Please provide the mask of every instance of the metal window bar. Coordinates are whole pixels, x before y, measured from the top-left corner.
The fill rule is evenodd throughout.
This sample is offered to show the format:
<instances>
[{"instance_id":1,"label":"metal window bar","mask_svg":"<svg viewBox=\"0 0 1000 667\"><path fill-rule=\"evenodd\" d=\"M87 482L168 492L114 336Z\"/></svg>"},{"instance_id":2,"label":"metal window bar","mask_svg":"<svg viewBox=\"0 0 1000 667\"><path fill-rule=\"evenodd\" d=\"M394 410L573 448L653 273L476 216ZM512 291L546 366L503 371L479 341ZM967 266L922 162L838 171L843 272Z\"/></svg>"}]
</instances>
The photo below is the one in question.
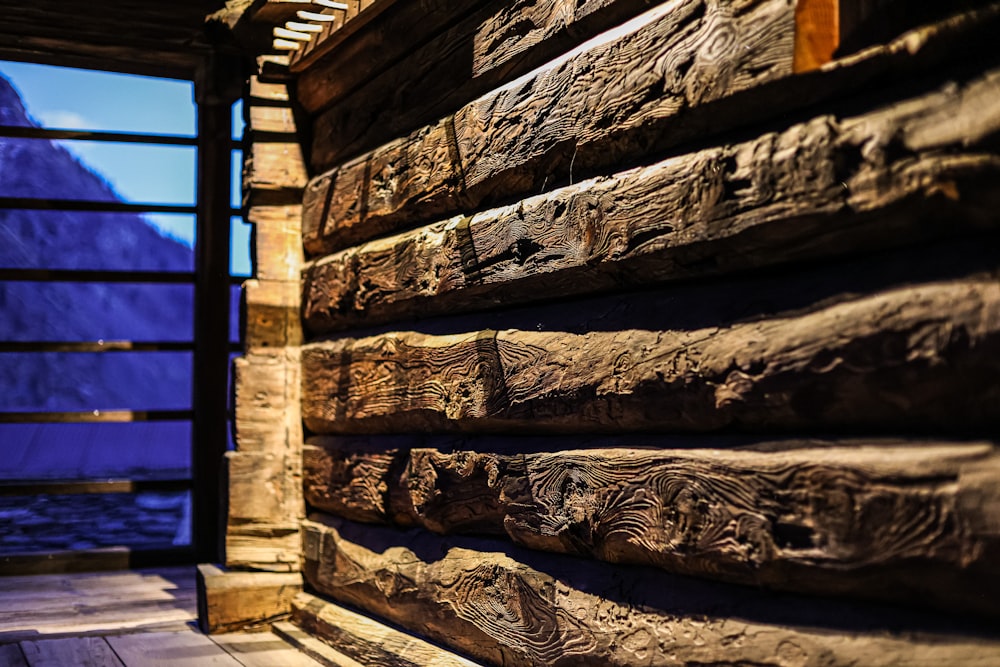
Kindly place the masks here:
<instances>
[{"instance_id":1,"label":"metal window bar","mask_svg":"<svg viewBox=\"0 0 1000 667\"><path fill-rule=\"evenodd\" d=\"M117 423L147 421L192 421L192 477L183 479L31 481L0 483L0 496L84 493L132 493L148 490L191 490L195 507L191 546L162 549L118 548L63 552L0 555L0 572L35 572L135 568L170 563L218 560L221 460L227 446L226 432L232 415L228 405L229 354L242 350L240 344L229 342L229 288L248 278L229 275L230 218L242 216L242 210L230 206L230 152L242 149L242 141L232 139L230 107L238 96L239 62L209 59L196 84L198 111L198 137L172 135L0 126L0 137L59 140L75 140L189 146L197 149L197 202L192 205L0 197L0 209L106 212L195 214L197 235L195 272L16 269L0 269L0 281L193 284L195 291L195 341L189 342L80 341L0 341L0 353L49 352L194 351L192 410L123 410L0 412L0 423Z\"/></svg>"}]
</instances>

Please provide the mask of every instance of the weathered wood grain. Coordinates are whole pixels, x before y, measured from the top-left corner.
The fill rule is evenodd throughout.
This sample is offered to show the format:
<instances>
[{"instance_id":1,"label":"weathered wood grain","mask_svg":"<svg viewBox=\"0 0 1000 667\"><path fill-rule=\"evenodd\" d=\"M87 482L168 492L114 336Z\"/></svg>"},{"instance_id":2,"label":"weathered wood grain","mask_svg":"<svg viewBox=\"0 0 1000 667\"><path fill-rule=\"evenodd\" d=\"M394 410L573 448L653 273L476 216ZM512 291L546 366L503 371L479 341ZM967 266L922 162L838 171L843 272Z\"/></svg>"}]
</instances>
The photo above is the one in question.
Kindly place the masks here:
<instances>
[{"instance_id":1,"label":"weathered wood grain","mask_svg":"<svg viewBox=\"0 0 1000 667\"><path fill-rule=\"evenodd\" d=\"M244 153L243 186L245 203L249 206L268 205L286 205L297 204L301 199L303 189L308 181L300 144L296 141L258 141L252 141Z\"/></svg>"},{"instance_id":2,"label":"weathered wood grain","mask_svg":"<svg viewBox=\"0 0 1000 667\"><path fill-rule=\"evenodd\" d=\"M297 454L302 441L301 426L298 411L301 387L300 374L300 354L297 347L269 350L258 348L234 360L234 398L236 445L238 451L290 455Z\"/></svg>"},{"instance_id":3,"label":"weathered wood grain","mask_svg":"<svg viewBox=\"0 0 1000 667\"><path fill-rule=\"evenodd\" d=\"M587 0L571 3L564 0L511 0L500 3L485 4L433 39L410 51L404 58L378 75L367 78L354 90L338 100L330 98L343 84L330 81L343 76L343 69L326 72L320 63L301 74L296 96L309 113L321 112L316 121L335 141L329 142L328 163L343 161L445 116L472 100L566 52L597 33L620 24L649 7L649 0Z\"/></svg>"},{"instance_id":4,"label":"weathered wood grain","mask_svg":"<svg viewBox=\"0 0 1000 667\"><path fill-rule=\"evenodd\" d=\"M228 522L224 543L224 564L231 569L238 569L267 572L296 572L300 570L302 549L299 522L291 519L286 523L269 524L258 521L242 523Z\"/></svg>"},{"instance_id":5,"label":"weathered wood grain","mask_svg":"<svg viewBox=\"0 0 1000 667\"><path fill-rule=\"evenodd\" d=\"M737 6L688 0L677 0L660 5L628 23L619 37L601 36L528 76L464 106L452 116L360 158L362 168L344 167L335 180L367 175L365 198L367 224L397 220L412 203L451 210L487 198L493 192L532 189L538 170L551 172L578 159L581 168L589 164L597 144L605 161L613 152L604 139L632 128L648 128L659 119L676 117L681 108L697 106L791 72L792 10L784 1L764 0ZM311 162L316 172L332 167L331 146L337 139L321 116L314 120ZM349 224L346 212L331 208L330 217L340 227ZM744 49L729 48L738 34ZM445 165L425 173L440 159Z\"/></svg>"},{"instance_id":6,"label":"weathered wood grain","mask_svg":"<svg viewBox=\"0 0 1000 667\"><path fill-rule=\"evenodd\" d=\"M107 641L112 647L117 655L130 667L170 667L180 664L195 664L199 667L242 667L238 661L207 637L193 632L159 632L114 636L108 637Z\"/></svg>"},{"instance_id":7,"label":"weathered wood grain","mask_svg":"<svg viewBox=\"0 0 1000 667\"><path fill-rule=\"evenodd\" d=\"M966 636L943 620L929 633L927 619L896 611L825 601L820 604L749 589L687 579L642 567L620 568L566 557L528 552L486 539L441 538L424 533L406 533L330 520L305 524L306 577L321 593L418 632L486 663L512 666L732 664L782 666L882 665L991 664L997 661L1000 644L996 637Z\"/></svg>"},{"instance_id":8,"label":"weathered wood grain","mask_svg":"<svg viewBox=\"0 0 1000 667\"><path fill-rule=\"evenodd\" d=\"M323 639L356 664L391 667L477 667L475 663L420 639L312 595L301 593L293 599L293 620L298 626Z\"/></svg>"},{"instance_id":9,"label":"weathered wood grain","mask_svg":"<svg viewBox=\"0 0 1000 667\"><path fill-rule=\"evenodd\" d=\"M225 571L213 565L203 564L198 566L198 619L201 630L207 634L230 632L251 628L255 629L266 628L268 624L291 615L291 599L302 590L302 576L298 573L242 572Z\"/></svg>"},{"instance_id":10,"label":"weathered wood grain","mask_svg":"<svg viewBox=\"0 0 1000 667\"><path fill-rule=\"evenodd\" d=\"M593 179L469 217L462 216L337 253L305 266L303 315L306 326L315 333L412 317L483 309L495 306L734 271L801 259L874 249L998 226L1000 195L994 185L1000 171L996 142L1000 127L1000 70L993 70L962 86L953 85L845 119L826 114L778 133L770 132L753 140L700 151L608 177Z\"/></svg>"},{"instance_id":11,"label":"weathered wood grain","mask_svg":"<svg viewBox=\"0 0 1000 667\"><path fill-rule=\"evenodd\" d=\"M73 637L65 638L21 642L20 646L30 667L65 667L69 665L76 667L125 667L103 637Z\"/></svg>"},{"instance_id":12,"label":"weathered wood grain","mask_svg":"<svg viewBox=\"0 0 1000 667\"><path fill-rule=\"evenodd\" d=\"M240 524L250 522L278 523L297 519L303 516L301 488L301 462L295 451L287 454L271 452L231 451L226 453L224 460L224 472L228 497L226 516L229 523Z\"/></svg>"},{"instance_id":13,"label":"weathered wood grain","mask_svg":"<svg viewBox=\"0 0 1000 667\"><path fill-rule=\"evenodd\" d=\"M365 338L318 342L302 347L303 415L307 427L315 433L362 433L424 431L540 431L588 432L660 429L703 431L719 429L860 429L981 428L997 424L1000 389L997 349L1000 344L1000 286L994 273L962 280L916 284L761 320L687 330L615 330L573 334L556 331L488 330L444 336L399 332Z\"/></svg>"},{"instance_id":14,"label":"weathered wood grain","mask_svg":"<svg viewBox=\"0 0 1000 667\"><path fill-rule=\"evenodd\" d=\"M791 72L793 12L786 3L763 0L739 4L677 0L659 5L618 30L626 34L617 38L602 36L581 46L578 53L561 57L524 81L518 81L462 107L447 122L455 136L466 188L474 188L505 172L510 174L542 158L553 145L568 141L586 153L588 145L613 127L617 131L640 126L659 116L675 116L682 106L696 106ZM322 113L314 119L313 166L318 172L335 164L338 127L330 124L331 118Z\"/></svg>"},{"instance_id":15,"label":"weathered wood grain","mask_svg":"<svg viewBox=\"0 0 1000 667\"><path fill-rule=\"evenodd\" d=\"M302 232L306 249L311 255L327 254L418 222L483 206L498 198L522 197L595 174L696 137L702 140L723 130L791 111L871 85L890 85L907 76L925 75L928 68L959 55L990 48L1000 20L996 4L906 34L886 45L874 47L802 75L783 77L705 106L687 99L681 81L670 83L684 68L639 83L625 77L629 90L638 93L644 85L666 85L672 93L651 95L641 108L622 112L620 120L603 116L599 107L575 110L588 117L578 122L555 123L560 116L542 102L569 103L568 96L536 100L531 87L569 68L573 59L543 70L519 86L509 86L465 107L454 119L459 158L448 152L448 135L452 127L450 118L386 145L314 179L306 193ZM494 133L518 144L508 153L499 151L473 165ZM540 130L524 129L516 118L521 105L539 104L538 112L523 117L539 119ZM605 90L594 71L580 65L580 72L588 72L572 90ZM546 154L536 164L529 155L535 148ZM613 61L630 70L632 66L623 55ZM662 21L680 21L683 12L665 16ZM673 51L664 64L676 62L682 51ZM720 82L711 95L722 96L727 92ZM692 66L684 76L697 77L700 69ZM766 69L757 72L762 78L775 73ZM483 116L473 123L472 109ZM668 50L670 39L656 43ZM639 32L620 38L626 41ZM502 129L489 129L506 122Z\"/></svg>"},{"instance_id":16,"label":"weathered wood grain","mask_svg":"<svg viewBox=\"0 0 1000 667\"><path fill-rule=\"evenodd\" d=\"M300 311L301 289L298 280L263 280L251 279L244 282L242 295L245 318L243 333L244 343L248 349L259 348L282 348L299 346L302 341L302 332Z\"/></svg>"},{"instance_id":17,"label":"weathered wood grain","mask_svg":"<svg viewBox=\"0 0 1000 667\"><path fill-rule=\"evenodd\" d=\"M319 662L301 652L292 644L272 632L239 632L235 633L213 635L212 640L238 661L242 667L330 667L325 663Z\"/></svg>"},{"instance_id":18,"label":"weathered wood grain","mask_svg":"<svg viewBox=\"0 0 1000 667\"><path fill-rule=\"evenodd\" d=\"M933 442L887 445L878 441L853 441L834 446L793 448L786 441L778 451L596 449L517 454L464 451L358 449L337 438L325 438L304 449L306 501L315 508L356 521L417 525L439 533L501 534L528 548L590 556L610 562L652 565L669 571L788 591L866 597L928 605L954 611L1000 615L1000 579L992 566L1000 550L1000 460L992 443Z\"/></svg>"},{"instance_id":19,"label":"weathered wood grain","mask_svg":"<svg viewBox=\"0 0 1000 667\"><path fill-rule=\"evenodd\" d=\"M290 205L288 206L255 206L248 209L246 215L247 222L253 225L253 265L256 278L263 281L298 281L304 259L301 240L302 205Z\"/></svg>"}]
</instances>

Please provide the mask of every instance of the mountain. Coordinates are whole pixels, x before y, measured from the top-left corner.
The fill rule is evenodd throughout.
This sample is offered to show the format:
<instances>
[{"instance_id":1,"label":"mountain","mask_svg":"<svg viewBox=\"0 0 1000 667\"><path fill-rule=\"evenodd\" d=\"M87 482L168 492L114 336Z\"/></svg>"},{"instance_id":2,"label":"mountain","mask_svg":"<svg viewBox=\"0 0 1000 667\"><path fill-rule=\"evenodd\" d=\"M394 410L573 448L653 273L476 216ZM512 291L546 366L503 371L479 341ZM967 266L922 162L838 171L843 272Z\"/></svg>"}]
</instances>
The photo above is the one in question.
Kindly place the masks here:
<instances>
[{"instance_id":1,"label":"mountain","mask_svg":"<svg viewBox=\"0 0 1000 667\"><path fill-rule=\"evenodd\" d=\"M4 280L0 285L0 340L9 341L190 341L193 333L191 286L126 283L44 283ZM0 411L61 411L183 409L191 407L191 356L189 352L123 353L46 353L0 353ZM0 210L0 269L76 269L126 271L192 271L193 249L162 235L138 214L15 210ZM186 468L189 457L188 425L147 423L102 425L3 425L0 429L4 455L0 461L0 477L89 477ZM0 138L0 197L111 201L121 200L110 184L59 144L49 140ZM0 125L35 126L14 86L0 74Z\"/></svg>"}]
</instances>

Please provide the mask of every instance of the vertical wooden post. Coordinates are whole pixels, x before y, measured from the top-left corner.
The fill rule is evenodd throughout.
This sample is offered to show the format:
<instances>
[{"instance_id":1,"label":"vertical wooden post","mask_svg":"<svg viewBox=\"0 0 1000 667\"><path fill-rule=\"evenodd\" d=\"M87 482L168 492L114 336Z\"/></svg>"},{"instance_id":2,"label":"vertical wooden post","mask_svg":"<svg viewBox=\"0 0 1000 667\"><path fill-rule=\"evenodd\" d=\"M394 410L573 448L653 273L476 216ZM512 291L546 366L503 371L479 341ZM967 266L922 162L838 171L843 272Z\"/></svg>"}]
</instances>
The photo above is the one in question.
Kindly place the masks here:
<instances>
[{"instance_id":1,"label":"vertical wooden post","mask_svg":"<svg viewBox=\"0 0 1000 667\"><path fill-rule=\"evenodd\" d=\"M193 499L193 543L198 561L211 562L219 559L221 531L221 469L227 446L230 282L229 271L230 243L230 209L232 124L231 109L242 88L241 64L232 58L214 54L204 61L195 82L198 123L196 258L193 407L194 412L192 461L194 482Z\"/></svg>"}]
</instances>

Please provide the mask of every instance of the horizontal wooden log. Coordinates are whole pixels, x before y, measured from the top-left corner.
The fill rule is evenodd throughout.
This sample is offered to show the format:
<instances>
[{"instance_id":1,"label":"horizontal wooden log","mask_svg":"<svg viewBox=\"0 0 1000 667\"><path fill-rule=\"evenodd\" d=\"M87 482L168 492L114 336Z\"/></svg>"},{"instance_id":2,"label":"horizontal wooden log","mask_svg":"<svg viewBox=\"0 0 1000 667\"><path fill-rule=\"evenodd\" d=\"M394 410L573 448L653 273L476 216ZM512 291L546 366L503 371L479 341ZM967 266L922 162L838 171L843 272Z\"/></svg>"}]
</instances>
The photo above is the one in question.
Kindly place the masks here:
<instances>
[{"instance_id":1,"label":"horizontal wooden log","mask_svg":"<svg viewBox=\"0 0 1000 667\"><path fill-rule=\"evenodd\" d=\"M293 622L313 635L320 637L339 652L359 665L376 665L388 667L477 667L475 663L416 637L307 593L301 593L293 599Z\"/></svg>"},{"instance_id":2,"label":"horizontal wooden log","mask_svg":"<svg viewBox=\"0 0 1000 667\"><path fill-rule=\"evenodd\" d=\"M291 600L302 591L302 575L298 573L276 573L228 571L211 564L198 565L197 576L199 623L202 632L209 634L223 633L251 629L266 629L266 625L291 615Z\"/></svg>"},{"instance_id":3,"label":"horizontal wooden log","mask_svg":"<svg viewBox=\"0 0 1000 667\"><path fill-rule=\"evenodd\" d=\"M373 151L314 179L307 190L303 222L304 245L310 255L327 254L434 217L479 208L497 199L521 197L601 173L614 166L695 138L702 140L725 129L789 112L869 85L897 83L904 76L925 75L927 68L960 54L989 49L1000 20L996 5L907 33L885 46L875 47L796 77L780 77L777 65L754 70L756 77L752 82L737 74L768 53L765 46L748 43L750 60L733 63L733 78L717 79L710 105L697 98L697 87L687 92L684 81L697 81L707 65L673 41L696 38L683 30L685 12L675 11L593 51L618 47L624 50L601 66L633 69L625 44L650 30L678 27L676 38L653 40L656 48L672 55L668 59L635 56L634 61L665 69L661 75L607 76L627 83L629 94L621 98L609 90L606 101L590 107L555 87L551 97L539 97L542 84L573 76L575 83L564 86L568 91L605 91L607 86L594 84L602 71L576 61L591 57L589 51L550 66L522 84L497 91L464 108L458 114ZM628 100L646 91L650 96L635 109ZM753 25L762 39L768 35L766 20ZM685 52L701 64L685 70ZM723 25L740 26L743 19L718 19ZM524 129L533 117L539 119L540 130ZM773 45L785 54L786 38ZM701 29L711 30L716 21L704 21ZM573 67L590 74L584 78L573 73ZM733 92L742 86L754 86L739 94ZM780 78L767 85L758 85L771 77ZM773 5L756 5L757 13ZM448 140L454 129L455 144Z\"/></svg>"},{"instance_id":4,"label":"horizontal wooden log","mask_svg":"<svg viewBox=\"0 0 1000 667\"><path fill-rule=\"evenodd\" d=\"M1000 407L1000 286L994 273L965 280L934 282L898 288L829 305L812 305L807 312L689 330L614 330L575 334L548 331L488 330L445 336L400 332L366 338L318 342L303 347L303 416L307 427L315 433L362 433L422 431L542 431L587 432L660 429L703 431L719 429L972 429L996 426Z\"/></svg>"},{"instance_id":5,"label":"horizontal wooden log","mask_svg":"<svg viewBox=\"0 0 1000 667\"><path fill-rule=\"evenodd\" d=\"M264 453L290 456L299 453L302 441L301 422L299 412L301 390L300 355L297 348L282 348L273 350L252 350L245 356L234 360L234 379L235 433L237 450L243 452Z\"/></svg>"},{"instance_id":6,"label":"horizontal wooden log","mask_svg":"<svg viewBox=\"0 0 1000 667\"><path fill-rule=\"evenodd\" d=\"M328 162L341 162L445 116L467 103L553 59L604 30L612 28L650 7L648 0L586 0L571 6L559 0L512 0L484 5L439 35L409 52L404 58L377 76L369 76L353 91L339 99L332 98L342 86L343 69L334 64L318 63L301 74L296 95L308 112L322 111L316 122L336 141L329 143Z\"/></svg>"},{"instance_id":7,"label":"horizontal wooden log","mask_svg":"<svg viewBox=\"0 0 1000 667\"><path fill-rule=\"evenodd\" d=\"M912 243L916 240L960 234L1000 225L1000 194L994 186L1000 167L996 143L1000 128L1000 70L990 71L962 86L954 85L848 118L823 115L777 134L685 155L606 178L593 179L469 217L462 216L337 253L305 266L303 318L313 334L407 318L490 308L499 303L508 304L735 271L785 262Z\"/></svg>"},{"instance_id":8,"label":"horizontal wooden log","mask_svg":"<svg viewBox=\"0 0 1000 667\"><path fill-rule=\"evenodd\" d=\"M959 630L942 620L929 632L929 619L905 612L776 596L764 592L682 578L642 567L623 568L512 548L496 541L439 537L349 524L333 520L305 524L306 579L323 594L420 633L486 663L511 666L733 664L777 666L889 665L992 664L1000 655L1000 641L994 636L963 635L974 627L969 623Z\"/></svg>"},{"instance_id":9,"label":"horizontal wooden log","mask_svg":"<svg viewBox=\"0 0 1000 667\"><path fill-rule=\"evenodd\" d=\"M593 148L612 133L652 124L657 117L676 117L679 108L694 107L791 72L793 9L780 0L762 0L737 6L686 0L673 0L650 10L615 33L607 33L530 75L525 82L516 81L461 108L454 115L360 158L361 169L350 165L340 170L335 180L362 178L367 173L365 225L388 223L400 217L411 202L419 201L426 214L436 214L485 199L493 191L510 191L503 181L515 181L530 191L534 170L553 171L563 145L573 144L581 168L589 164ZM330 168L337 139L321 115L314 121L311 163L316 172ZM351 224L346 212L331 208L330 217L339 228ZM743 49L729 48L738 33Z\"/></svg>"},{"instance_id":10,"label":"horizontal wooden log","mask_svg":"<svg viewBox=\"0 0 1000 667\"><path fill-rule=\"evenodd\" d=\"M601 449L515 454L468 451L442 452L433 449L387 450L354 447L338 438L316 438L304 451L305 494L308 505L352 520L418 526L437 532L505 535L524 547L587 556L611 562L653 565L669 571L788 591L874 598L1000 616L1000 579L992 566L1000 551L1000 459L992 443L935 442L887 445L878 441L854 441L823 447L782 442L779 451L766 451Z\"/></svg>"}]
</instances>

